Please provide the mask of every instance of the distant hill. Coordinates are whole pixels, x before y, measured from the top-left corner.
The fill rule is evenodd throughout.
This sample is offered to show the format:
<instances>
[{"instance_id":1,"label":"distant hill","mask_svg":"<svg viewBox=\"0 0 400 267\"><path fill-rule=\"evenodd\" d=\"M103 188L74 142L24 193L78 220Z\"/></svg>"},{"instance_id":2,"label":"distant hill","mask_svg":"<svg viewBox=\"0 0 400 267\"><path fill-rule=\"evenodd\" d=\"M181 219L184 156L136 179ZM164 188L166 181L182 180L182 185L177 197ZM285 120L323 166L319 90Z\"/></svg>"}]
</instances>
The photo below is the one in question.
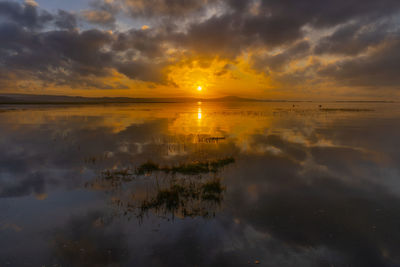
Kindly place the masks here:
<instances>
[{"instance_id":1,"label":"distant hill","mask_svg":"<svg viewBox=\"0 0 400 267\"><path fill-rule=\"evenodd\" d=\"M66 105L75 104L107 104L130 103L169 103L204 102L312 102L314 101L298 100L267 100L244 98L233 96L227 96L219 98L206 98L208 99L200 98L141 98L119 97L91 97L71 96L49 95L12 94L0 94L0 105L7 105L16 104L14 105L33 104L37 105L44 104L62 104ZM395 101L389 101L371 100L373 101L353 100L342 101L336 100L330 101L317 101L320 102L353 103L392 103Z\"/></svg>"},{"instance_id":2,"label":"distant hill","mask_svg":"<svg viewBox=\"0 0 400 267\"><path fill-rule=\"evenodd\" d=\"M119 103L173 103L196 102L200 101L205 102L238 102L261 101L263 100L259 100L242 98L234 96L230 96L219 98L208 99L194 98L140 98L118 97L99 97L101 98L93 97L67 96L49 95L39 95L17 94L0 95L0 104L96 104Z\"/></svg>"},{"instance_id":3,"label":"distant hill","mask_svg":"<svg viewBox=\"0 0 400 267\"><path fill-rule=\"evenodd\" d=\"M92 97L70 96L48 95L13 94L0 94L0 105L11 104L106 104L129 103L174 103L197 102L201 101L202 102L310 102L312 101L296 100L266 100L243 98L235 96L229 96L218 98L142 98L118 97Z\"/></svg>"},{"instance_id":4,"label":"distant hill","mask_svg":"<svg viewBox=\"0 0 400 267\"><path fill-rule=\"evenodd\" d=\"M227 96L225 97L219 98L207 99L203 101L214 102L212 101L219 102L251 102L255 101L259 102L264 100L251 99L238 97L236 96Z\"/></svg>"}]
</instances>

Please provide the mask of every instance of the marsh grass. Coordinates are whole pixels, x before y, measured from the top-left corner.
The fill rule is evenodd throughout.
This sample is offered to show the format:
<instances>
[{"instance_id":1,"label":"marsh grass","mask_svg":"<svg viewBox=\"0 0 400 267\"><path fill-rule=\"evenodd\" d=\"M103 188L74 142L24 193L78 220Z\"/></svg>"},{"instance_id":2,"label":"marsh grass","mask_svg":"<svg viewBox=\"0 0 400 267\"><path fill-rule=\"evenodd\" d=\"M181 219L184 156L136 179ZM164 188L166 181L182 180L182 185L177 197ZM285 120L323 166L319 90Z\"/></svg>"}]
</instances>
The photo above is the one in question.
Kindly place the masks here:
<instances>
[{"instance_id":1,"label":"marsh grass","mask_svg":"<svg viewBox=\"0 0 400 267\"><path fill-rule=\"evenodd\" d=\"M291 108L277 108L272 111L273 116L286 116L291 114L295 114L301 116L307 116L320 114L329 113L341 113L339 112L348 113L368 112L372 112L376 110L372 109L354 108L323 108L322 105L319 105L318 108L311 108L313 109L307 108L297 108L296 106Z\"/></svg>"},{"instance_id":2,"label":"marsh grass","mask_svg":"<svg viewBox=\"0 0 400 267\"><path fill-rule=\"evenodd\" d=\"M235 162L235 159L232 157L226 157L226 158L208 161L200 161L189 163L180 164L175 166L167 166L161 167L157 164L149 161L137 167L135 173L139 175L151 174L152 172L159 171L166 173L192 175L208 173L215 173L224 167Z\"/></svg>"},{"instance_id":3,"label":"marsh grass","mask_svg":"<svg viewBox=\"0 0 400 267\"><path fill-rule=\"evenodd\" d=\"M198 135L197 138L197 142L202 143L220 143L218 142L226 140L226 137L223 136L221 137L216 136L214 137Z\"/></svg>"},{"instance_id":4,"label":"marsh grass","mask_svg":"<svg viewBox=\"0 0 400 267\"><path fill-rule=\"evenodd\" d=\"M120 214L131 217L133 215L137 217L140 222L150 212L161 218L165 218L169 219L177 217L183 218L188 217L214 217L223 199L223 194L226 189L222 184L221 178L217 178L217 173L226 166L235 162L234 157L227 157L221 159L184 163L173 166L166 166L160 167L159 164L149 161L135 168L113 169L104 170L98 178L91 183L87 183L86 187L98 190L104 190L111 194L112 204ZM143 197L143 189L135 188L140 184L145 185L146 190L145 197ZM138 180L138 183L133 183L134 179L140 176L148 176L147 178Z\"/></svg>"},{"instance_id":5,"label":"marsh grass","mask_svg":"<svg viewBox=\"0 0 400 267\"><path fill-rule=\"evenodd\" d=\"M151 173L155 171L161 170L158 164L151 162L153 161L149 161L141 165L137 168L136 169L135 174L139 175L143 175Z\"/></svg>"},{"instance_id":6,"label":"marsh grass","mask_svg":"<svg viewBox=\"0 0 400 267\"><path fill-rule=\"evenodd\" d=\"M372 109L366 109L350 108L321 108L318 110L325 112L370 112L375 111Z\"/></svg>"},{"instance_id":7,"label":"marsh grass","mask_svg":"<svg viewBox=\"0 0 400 267\"><path fill-rule=\"evenodd\" d=\"M150 211L163 216L170 214L174 217L176 216L184 218L185 217L214 217L216 208L218 207L223 199L223 193L226 189L222 184L220 179L216 178L205 182L183 181L173 183L169 188L159 190L155 196L141 202L139 209L138 218L143 218Z\"/></svg>"},{"instance_id":8,"label":"marsh grass","mask_svg":"<svg viewBox=\"0 0 400 267\"><path fill-rule=\"evenodd\" d=\"M137 176L149 175L155 172L162 172L166 174L198 175L200 174L217 173L226 166L235 162L235 159L232 157L228 157L209 161L200 161L189 163L183 163L178 165L172 166L166 166L160 167L160 165L151 161L147 161L147 162L139 166L134 170L130 168L119 169L115 170L108 169L101 172L101 178L105 180L114 181L131 181Z\"/></svg>"},{"instance_id":9,"label":"marsh grass","mask_svg":"<svg viewBox=\"0 0 400 267\"><path fill-rule=\"evenodd\" d=\"M204 200L210 201L214 201L219 203L221 200L221 195L225 189L226 188L221 186L221 182L219 179L215 179L205 183L202 185L201 194L201 198Z\"/></svg>"},{"instance_id":10,"label":"marsh grass","mask_svg":"<svg viewBox=\"0 0 400 267\"><path fill-rule=\"evenodd\" d=\"M123 181L129 181L133 180L133 175L134 173L129 169L122 169L118 170L107 170L103 171L101 175L103 179L107 180L118 181L122 180Z\"/></svg>"}]
</instances>

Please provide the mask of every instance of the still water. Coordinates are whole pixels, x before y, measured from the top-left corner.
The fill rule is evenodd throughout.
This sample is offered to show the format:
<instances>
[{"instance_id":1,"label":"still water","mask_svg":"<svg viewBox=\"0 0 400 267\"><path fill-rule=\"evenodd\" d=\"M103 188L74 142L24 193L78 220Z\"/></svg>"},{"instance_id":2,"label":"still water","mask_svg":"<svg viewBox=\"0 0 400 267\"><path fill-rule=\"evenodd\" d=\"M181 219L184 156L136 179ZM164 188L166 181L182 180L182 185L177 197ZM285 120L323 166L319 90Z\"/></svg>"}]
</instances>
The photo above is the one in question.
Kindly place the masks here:
<instances>
[{"instance_id":1,"label":"still water","mask_svg":"<svg viewBox=\"0 0 400 267\"><path fill-rule=\"evenodd\" d=\"M2 106L0 114L0 266L303 266L400 266L400 105L395 103L202 103L71 106Z\"/></svg>"}]
</instances>

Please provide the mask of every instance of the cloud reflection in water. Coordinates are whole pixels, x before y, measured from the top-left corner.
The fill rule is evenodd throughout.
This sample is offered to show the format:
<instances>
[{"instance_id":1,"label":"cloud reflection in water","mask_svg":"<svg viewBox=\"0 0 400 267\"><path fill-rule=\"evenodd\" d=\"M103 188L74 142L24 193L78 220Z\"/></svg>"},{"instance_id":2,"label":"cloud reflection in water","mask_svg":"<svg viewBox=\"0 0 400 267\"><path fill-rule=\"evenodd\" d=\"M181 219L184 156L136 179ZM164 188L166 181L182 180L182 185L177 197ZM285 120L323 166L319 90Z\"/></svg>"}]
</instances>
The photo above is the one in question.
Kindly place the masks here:
<instances>
[{"instance_id":1,"label":"cloud reflection in water","mask_svg":"<svg viewBox=\"0 0 400 267\"><path fill-rule=\"evenodd\" d=\"M193 265L205 266L242 265L258 260L267 266L324 266L328 265L381 266L400 264L398 245L400 241L400 180L399 123L400 109L397 104L357 103L357 108L371 111L353 111L345 103L331 104L335 112L320 110L315 103L299 103L294 107L289 103L202 103L201 106L189 104L147 104L118 106L54 107L1 112L0 153L0 243L4 248L0 253L0 265L9 262L13 266L54 264L71 265L81 261L96 266L107 266L111 264L149 266ZM124 169L134 171L149 160L163 166L177 166L184 163L205 162L232 157L236 160L219 171L192 175L160 171L129 177L123 174ZM145 210L143 224L136 220L137 216L122 216L130 204ZM108 179L100 175L105 171L120 172L118 180ZM207 195L218 205L205 201L204 187L215 193ZM174 216L173 222L161 218L166 212ZM115 209L117 201L124 202L124 209ZM14 231L6 225L17 225L21 231ZM116 236L124 242L120 243L114 240ZM207 211L214 216L203 216Z\"/></svg>"}]
</instances>

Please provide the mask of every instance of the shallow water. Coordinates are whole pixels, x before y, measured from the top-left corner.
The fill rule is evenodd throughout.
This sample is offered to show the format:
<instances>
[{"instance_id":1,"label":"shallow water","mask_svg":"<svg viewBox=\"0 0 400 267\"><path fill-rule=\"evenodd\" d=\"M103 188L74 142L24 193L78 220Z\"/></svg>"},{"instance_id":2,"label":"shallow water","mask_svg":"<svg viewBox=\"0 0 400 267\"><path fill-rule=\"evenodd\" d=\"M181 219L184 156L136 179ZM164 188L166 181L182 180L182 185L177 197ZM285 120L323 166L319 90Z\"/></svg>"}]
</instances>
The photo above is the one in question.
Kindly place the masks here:
<instances>
[{"instance_id":1,"label":"shallow water","mask_svg":"<svg viewBox=\"0 0 400 267\"><path fill-rule=\"evenodd\" d=\"M396 103L321 103L273 103L187 103L183 104L145 104L77 106L2 106L0 114L0 266L246 266L258 264L262 266L400 266L400 105Z\"/></svg>"}]
</instances>

